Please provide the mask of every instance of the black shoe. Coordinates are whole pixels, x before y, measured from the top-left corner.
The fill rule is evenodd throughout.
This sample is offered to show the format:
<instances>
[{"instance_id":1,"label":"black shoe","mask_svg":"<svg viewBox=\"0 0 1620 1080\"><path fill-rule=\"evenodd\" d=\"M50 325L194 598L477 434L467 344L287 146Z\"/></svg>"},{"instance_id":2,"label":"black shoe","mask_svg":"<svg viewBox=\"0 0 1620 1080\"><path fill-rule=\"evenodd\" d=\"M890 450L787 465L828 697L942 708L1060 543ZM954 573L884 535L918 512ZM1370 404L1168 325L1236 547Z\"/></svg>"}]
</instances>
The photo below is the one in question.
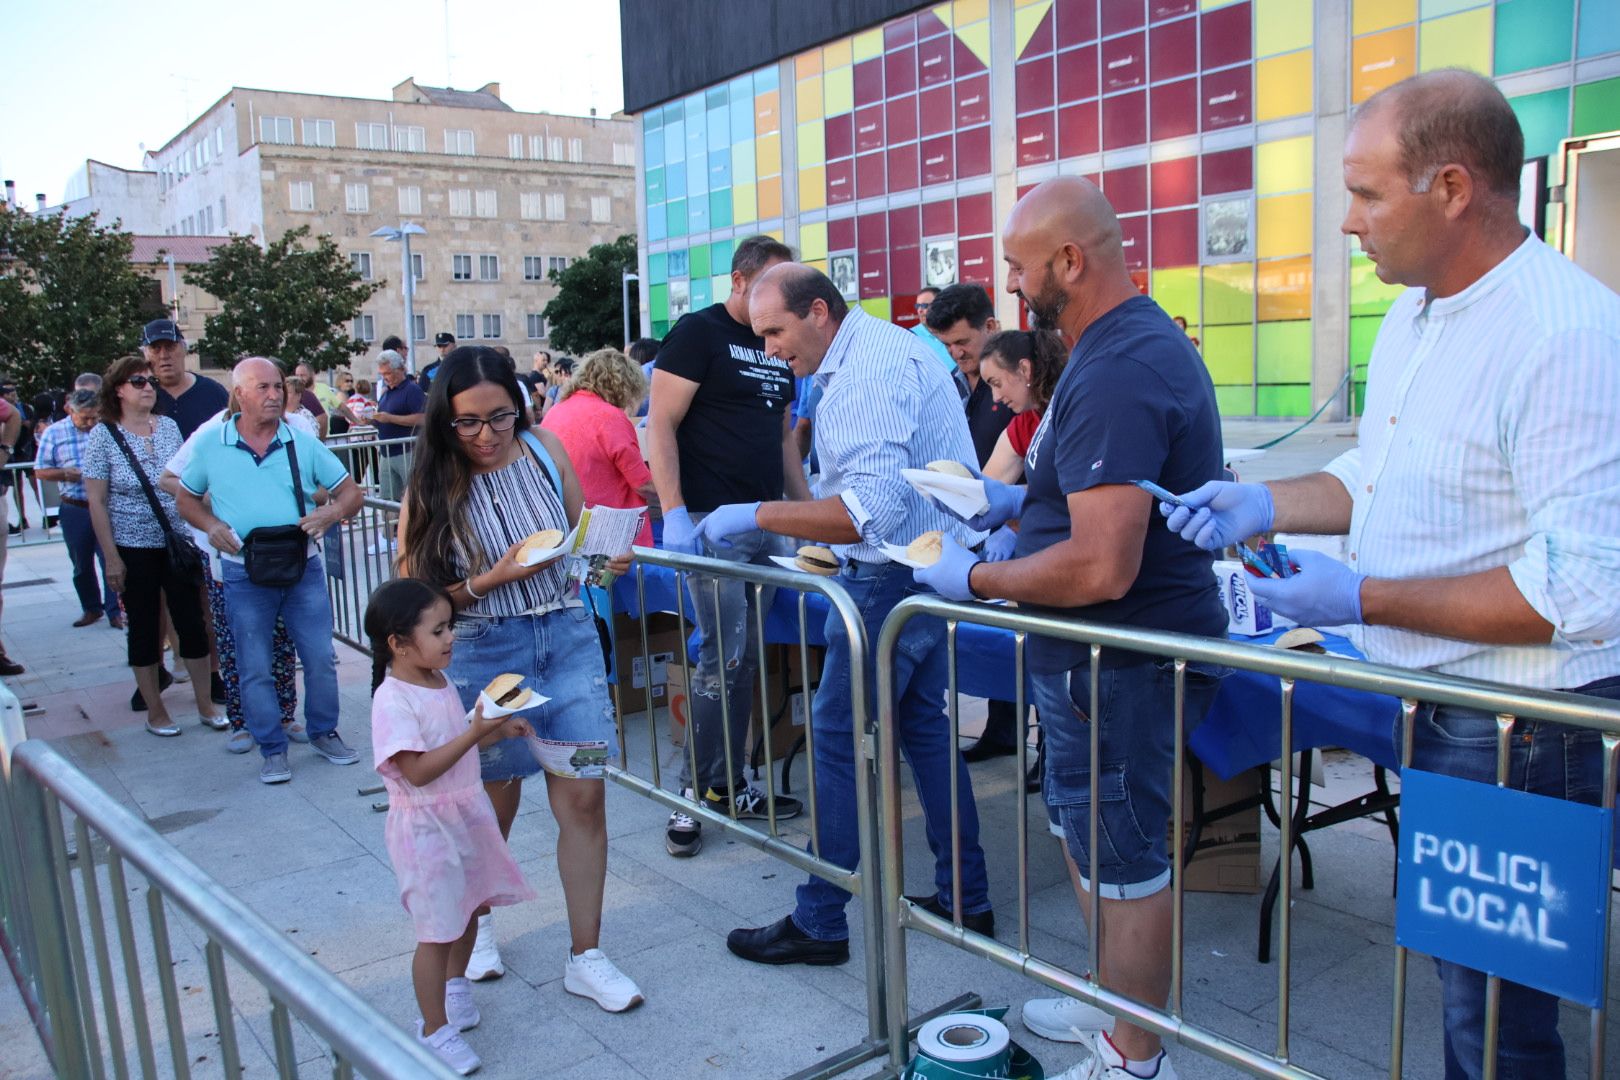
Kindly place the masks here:
<instances>
[{"instance_id":1,"label":"black shoe","mask_svg":"<svg viewBox=\"0 0 1620 1080\"><path fill-rule=\"evenodd\" d=\"M964 928L987 937L994 937L994 913L992 909L981 913L963 915L962 924ZM917 906L947 921L951 921L953 917L952 910L939 900L937 896L908 895L904 898Z\"/></svg>"},{"instance_id":2,"label":"black shoe","mask_svg":"<svg viewBox=\"0 0 1620 1080\"><path fill-rule=\"evenodd\" d=\"M226 705L226 693L220 672L211 672L210 681L210 698L213 704Z\"/></svg>"},{"instance_id":3,"label":"black shoe","mask_svg":"<svg viewBox=\"0 0 1620 1080\"><path fill-rule=\"evenodd\" d=\"M10 658L2 652L0 652L0 676L15 676L25 673L25 668Z\"/></svg>"},{"instance_id":4,"label":"black shoe","mask_svg":"<svg viewBox=\"0 0 1620 1080\"><path fill-rule=\"evenodd\" d=\"M8 534L12 536L18 535L23 531L22 528L15 524L8 524Z\"/></svg>"},{"instance_id":5,"label":"black shoe","mask_svg":"<svg viewBox=\"0 0 1620 1080\"><path fill-rule=\"evenodd\" d=\"M138 686L132 695L130 706L132 710L138 713L147 711L148 706ZM166 689L173 684L173 676L166 668L160 667L158 675L159 688L160 692Z\"/></svg>"},{"instance_id":6,"label":"black shoe","mask_svg":"<svg viewBox=\"0 0 1620 1080\"><path fill-rule=\"evenodd\" d=\"M843 964L849 960L848 940L822 941L811 938L800 930L789 915L776 923L757 929L741 928L731 931L727 939L727 948L736 956L756 963L776 965L799 963L822 966Z\"/></svg>"},{"instance_id":7,"label":"black shoe","mask_svg":"<svg viewBox=\"0 0 1620 1080\"><path fill-rule=\"evenodd\" d=\"M988 743L982 738L962 752L963 760L970 764L1002 756L1009 756L1016 753L1016 745L1004 743Z\"/></svg>"}]
</instances>

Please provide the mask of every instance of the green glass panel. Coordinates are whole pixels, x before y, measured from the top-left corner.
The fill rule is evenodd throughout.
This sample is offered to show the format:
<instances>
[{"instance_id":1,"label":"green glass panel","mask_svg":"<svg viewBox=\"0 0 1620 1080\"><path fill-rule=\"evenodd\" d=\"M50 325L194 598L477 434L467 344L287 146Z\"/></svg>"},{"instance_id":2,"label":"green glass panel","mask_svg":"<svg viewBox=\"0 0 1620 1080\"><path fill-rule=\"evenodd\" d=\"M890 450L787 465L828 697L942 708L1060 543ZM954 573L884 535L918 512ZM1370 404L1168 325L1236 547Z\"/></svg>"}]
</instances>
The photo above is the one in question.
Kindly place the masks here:
<instances>
[{"instance_id":1,"label":"green glass panel","mask_svg":"<svg viewBox=\"0 0 1620 1080\"><path fill-rule=\"evenodd\" d=\"M651 324L652 335L656 338L662 339L667 334L669 327L668 319L654 319Z\"/></svg>"},{"instance_id":2,"label":"green glass panel","mask_svg":"<svg viewBox=\"0 0 1620 1080\"><path fill-rule=\"evenodd\" d=\"M1308 382L1311 374L1312 348L1312 320L1289 321L1264 323L1259 325L1256 338L1257 350L1257 378L1260 383L1281 383Z\"/></svg>"},{"instance_id":3,"label":"green glass panel","mask_svg":"<svg viewBox=\"0 0 1620 1080\"><path fill-rule=\"evenodd\" d=\"M689 267L689 273L692 278L708 277L711 273L710 266L710 246L706 244L694 245L690 250Z\"/></svg>"},{"instance_id":4,"label":"green glass panel","mask_svg":"<svg viewBox=\"0 0 1620 1080\"><path fill-rule=\"evenodd\" d=\"M668 284L656 284L649 287L649 307L652 317L655 321L662 320L667 321L669 313L668 308Z\"/></svg>"},{"instance_id":5,"label":"green glass panel","mask_svg":"<svg viewBox=\"0 0 1620 1080\"><path fill-rule=\"evenodd\" d=\"M1351 256L1350 273L1350 299L1351 315L1382 315L1403 290L1403 286L1386 284L1377 278L1374 264L1364 255L1356 254Z\"/></svg>"},{"instance_id":6,"label":"green glass panel","mask_svg":"<svg viewBox=\"0 0 1620 1080\"><path fill-rule=\"evenodd\" d=\"M1574 30L1574 0L1511 0L1496 5L1494 72L1499 75L1570 61Z\"/></svg>"},{"instance_id":7,"label":"green glass panel","mask_svg":"<svg viewBox=\"0 0 1620 1080\"><path fill-rule=\"evenodd\" d=\"M1150 296L1171 316L1182 315L1192 321L1192 313L1199 312L1199 268L1195 266L1152 271L1150 282Z\"/></svg>"},{"instance_id":8,"label":"green glass panel","mask_svg":"<svg viewBox=\"0 0 1620 1080\"><path fill-rule=\"evenodd\" d=\"M728 276L735 243L733 240L714 241L710 246L710 262L711 272L717 275Z\"/></svg>"},{"instance_id":9,"label":"green glass panel","mask_svg":"<svg viewBox=\"0 0 1620 1080\"><path fill-rule=\"evenodd\" d=\"M672 237L687 235L686 199L677 199L668 202L668 221L667 225L668 235Z\"/></svg>"},{"instance_id":10,"label":"green glass panel","mask_svg":"<svg viewBox=\"0 0 1620 1080\"><path fill-rule=\"evenodd\" d=\"M1363 377L1378 330L1382 322L1382 315L1363 315L1350 318L1349 349L1350 363L1358 378Z\"/></svg>"},{"instance_id":11,"label":"green glass panel","mask_svg":"<svg viewBox=\"0 0 1620 1080\"><path fill-rule=\"evenodd\" d=\"M1567 87L1508 99L1518 117L1525 136L1525 152L1527 158L1557 154L1559 142L1568 135L1570 92Z\"/></svg>"},{"instance_id":12,"label":"green glass panel","mask_svg":"<svg viewBox=\"0 0 1620 1080\"><path fill-rule=\"evenodd\" d=\"M1620 0L1581 0L1576 56L1584 58L1620 50Z\"/></svg>"},{"instance_id":13,"label":"green glass panel","mask_svg":"<svg viewBox=\"0 0 1620 1080\"><path fill-rule=\"evenodd\" d=\"M1218 409L1223 418L1254 416L1254 390L1252 386L1244 386L1216 386L1215 390Z\"/></svg>"},{"instance_id":14,"label":"green glass panel","mask_svg":"<svg viewBox=\"0 0 1620 1080\"><path fill-rule=\"evenodd\" d=\"M1254 302L1254 268L1252 263L1235 263L1204 268L1204 301L1202 325L1242 324L1251 325L1255 319Z\"/></svg>"},{"instance_id":15,"label":"green glass panel","mask_svg":"<svg viewBox=\"0 0 1620 1080\"><path fill-rule=\"evenodd\" d=\"M1257 415L1265 417L1302 417L1310 415L1312 409L1309 385L1286 385L1270 386L1262 385L1257 388Z\"/></svg>"},{"instance_id":16,"label":"green glass panel","mask_svg":"<svg viewBox=\"0 0 1620 1080\"><path fill-rule=\"evenodd\" d=\"M1606 80L1575 86L1571 136L1577 136L1603 133L1620 129L1620 77Z\"/></svg>"},{"instance_id":17,"label":"green glass panel","mask_svg":"<svg viewBox=\"0 0 1620 1080\"><path fill-rule=\"evenodd\" d=\"M1239 325L1205 326L1203 341L1205 361L1214 382L1219 385L1248 385L1254 382L1254 325Z\"/></svg>"},{"instance_id":18,"label":"green glass panel","mask_svg":"<svg viewBox=\"0 0 1620 1080\"><path fill-rule=\"evenodd\" d=\"M711 280L707 278L694 278L690 284L690 295L692 310L696 311L710 306L713 302Z\"/></svg>"},{"instance_id":19,"label":"green glass panel","mask_svg":"<svg viewBox=\"0 0 1620 1080\"><path fill-rule=\"evenodd\" d=\"M653 253L648 255L648 272L649 286L667 282L667 253Z\"/></svg>"},{"instance_id":20,"label":"green glass panel","mask_svg":"<svg viewBox=\"0 0 1620 1080\"><path fill-rule=\"evenodd\" d=\"M733 143L731 148L732 158L732 168L731 175L733 184L752 183L756 180L756 161L754 140L751 138Z\"/></svg>"},{"instance_id":21,"label":"green glass panel","mask_svg":"<svg viewBox=\"0 0 1620 1080\"><path fill-rule=\"evenodd\" d=\"M1421 0L1420 9L1420 15L1422 19L1426 20L1481 6L1488 6L1490 0Z\"/></svg>"},{"instance_id":22,"label":"green glass panel","mask_svg":"<svg viewBox=\"0 0 1620 1080\"><path fill-rule=\"evenodd\" d=\"M733 201L731 191L729 187L723 190L710 193L708 197L710 210L709 228L714 229L732 226Z\"/></svg>"},{"instance_id":23,"label":"green glass panel","mask_svg":"<svg viewBox=\"0 0 1620 1080\"><path fill-rule=\"evenodd\" d=\"M891 316L891 299L887 297L876 297L859 301L859 306L870 315L888 321Z\"/></svg>"}]
</instances>

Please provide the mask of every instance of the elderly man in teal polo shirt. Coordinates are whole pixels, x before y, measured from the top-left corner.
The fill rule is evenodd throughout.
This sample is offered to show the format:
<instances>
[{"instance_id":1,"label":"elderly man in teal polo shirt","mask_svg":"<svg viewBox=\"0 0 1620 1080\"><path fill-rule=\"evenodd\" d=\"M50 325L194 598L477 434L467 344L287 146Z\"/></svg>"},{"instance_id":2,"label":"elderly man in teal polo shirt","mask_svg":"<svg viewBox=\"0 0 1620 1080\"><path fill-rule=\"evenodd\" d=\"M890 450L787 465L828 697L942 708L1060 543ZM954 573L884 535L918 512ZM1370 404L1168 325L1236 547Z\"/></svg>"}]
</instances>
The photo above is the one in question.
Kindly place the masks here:
<instances>
[{"instance_id":1,"label":"elderly man in teal polo shirt","mask_svg":"<svg viewBox=\"0 0 1620 1080\"><path fill-rule=\"evenodd\" d=\"M177 501L183 518L206 534L219 555L228 616L237 640L244 718L262 754L261 783L282 783L292 778L271 670L271 640L278 616L284 621L304 671L305 720L311 748L336 765L354 764L359 757L337 734L339 703L332 645L332 618L317 539L335 524L359 511L364 495L337 458L317 439L282 422L284 396L282 371L270 360L250 357L237 365L233 375L241 412L201 439L182 475ZM291 548L291 563L303 562L302 575L288 585L262 584L265 574L251 575L243 554L244 540L253 545L279 540ZM332 500L317 508L312 500L318 486L330 491ZM303 532L277 538L262 531L293 526Z\"/></svg>"}]
</instances>

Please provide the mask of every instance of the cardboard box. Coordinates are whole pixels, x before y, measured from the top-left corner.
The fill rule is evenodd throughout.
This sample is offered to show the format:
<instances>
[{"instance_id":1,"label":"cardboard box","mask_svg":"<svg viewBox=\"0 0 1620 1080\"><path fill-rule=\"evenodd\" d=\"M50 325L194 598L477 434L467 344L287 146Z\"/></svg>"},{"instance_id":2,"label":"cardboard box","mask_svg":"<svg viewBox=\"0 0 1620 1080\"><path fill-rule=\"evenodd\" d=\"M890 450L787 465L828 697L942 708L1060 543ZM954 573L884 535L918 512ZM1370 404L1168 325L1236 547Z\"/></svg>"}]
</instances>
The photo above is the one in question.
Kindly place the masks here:
<instances>
[{"instance_id":1,"label":"cardboard box","mask_svg":"<svg viewBox=\"0 0 1620 1080\"><path fill-rule=\"evenodd\" d=\"M680 647L677 616L670 613L653 613L648 616L648 650L651 658L643 655L639 623L621 614L616 615L614 625L615 665L618 681L613 690L619 719L646 710L649 695L655 709L667 705L668 670L679 663Z\"/></svg>"},{"instance_id":2,"label":"cardboard box","mask_svg":"<svg viewBox=\"0 0 1620 1080\"><path fill-rule=\"evenodd\" d=\"M1253 894L1262 889L1260 849L1260 808L1257 804L1204 825L1200 835L1199 847L1183 871L1183 886L1186 891ZM1260 795L1261 772L1253 769L1247 770L1231 780L1224 780L1206 768L1202 773L1204 780L1204 805L1206 816L1232 804ZM1194 805L1191 787L1193 774L1189 769L1183 791L1183 803L1189 830Z\"/></svg>"},{"instance_id":3,"label":"cardboard box","mask_svg":"<svg viewBox=\"0 0 1620 1080\"><path fill-rule=\"evenodd\" d=\"M1276 630L1292 627L1295 623L1271 611L1248 587L1248 573L1239 561L1233 560L1216 560L1213 565L1222 602L1228 613L1228 632L1250 637L1263 636Z\"/></svg>"},{"instance_id":4,"label":"cardboard box","mask_svg":"<svg viewBox=\"0 0 1620 1080\"><path fill-rule=\"evenodd\" d=\"M667 666L666 673L667 705L669 713L669 739L674 746L684 746L690 721L688 674L687 669L683 668L676 659Z\"/></svg>"}]
</instances>

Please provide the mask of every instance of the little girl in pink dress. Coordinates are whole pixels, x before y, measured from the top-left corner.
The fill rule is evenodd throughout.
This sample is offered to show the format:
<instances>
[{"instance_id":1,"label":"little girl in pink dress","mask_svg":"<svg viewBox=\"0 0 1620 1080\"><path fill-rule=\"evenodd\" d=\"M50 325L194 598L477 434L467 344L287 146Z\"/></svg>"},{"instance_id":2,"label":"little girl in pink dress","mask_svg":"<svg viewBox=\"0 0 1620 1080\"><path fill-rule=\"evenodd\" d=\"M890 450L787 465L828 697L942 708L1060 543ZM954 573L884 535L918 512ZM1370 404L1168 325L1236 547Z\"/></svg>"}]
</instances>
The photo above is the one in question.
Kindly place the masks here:
<instances>
[{"instance_id":1,"label":"little girl in pink dress","mask_svg":"<svg viewBox=\"0 0 1620 1080\"><path fill-rule=\"evenodd\" d=\"M412 919L418 944L411 970L422 1018L416 1027L419 1040L462 1076L478 1068L481 1060L460 1035L480 1022L465 973L476 935L476 910L482 905L508 905L535 897L509 853L481 779L476 749L480 744L531 733L528 723L517 717L485 718L480 705L469 719L443 670L450 663L452 607L449 597L436 586L413 579L395 579L374 591L364 621L374 656L372 724L373 758L390 796L384 838L399 883L402 902Z\"/></svg>"}]
</instances>

